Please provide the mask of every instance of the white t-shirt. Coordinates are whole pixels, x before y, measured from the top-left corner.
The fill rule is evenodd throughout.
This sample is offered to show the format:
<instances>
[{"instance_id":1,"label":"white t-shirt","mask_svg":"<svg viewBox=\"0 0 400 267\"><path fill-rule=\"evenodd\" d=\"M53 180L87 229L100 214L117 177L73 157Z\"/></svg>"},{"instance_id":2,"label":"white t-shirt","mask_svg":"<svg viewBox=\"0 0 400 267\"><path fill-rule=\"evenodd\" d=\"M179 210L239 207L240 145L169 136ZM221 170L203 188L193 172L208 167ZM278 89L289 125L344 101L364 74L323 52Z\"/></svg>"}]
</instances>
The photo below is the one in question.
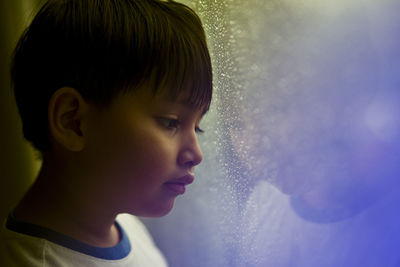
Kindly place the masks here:
<instances>
[{"instance_id":1,"label":"white t-shirt","mask_svg":"<svg viewBox=\"0 0 400 267\"><path fill-rule=\"evenodd\" d=\"M93 247L45 228L39 226L16 221L11 215L3 225L0 238L0 266L22 266L27 267L34 266L47 267L72 266L76 267L80 266L85 267L96 266L103 267L166 267L167 263L163 255L155 245L149 233L146 228L140 220L134 216L127 214L121 214L117 217L116 224L120 231L121 235L121 241L116 246L108 248Z\"/></svg>"}]
</instances>

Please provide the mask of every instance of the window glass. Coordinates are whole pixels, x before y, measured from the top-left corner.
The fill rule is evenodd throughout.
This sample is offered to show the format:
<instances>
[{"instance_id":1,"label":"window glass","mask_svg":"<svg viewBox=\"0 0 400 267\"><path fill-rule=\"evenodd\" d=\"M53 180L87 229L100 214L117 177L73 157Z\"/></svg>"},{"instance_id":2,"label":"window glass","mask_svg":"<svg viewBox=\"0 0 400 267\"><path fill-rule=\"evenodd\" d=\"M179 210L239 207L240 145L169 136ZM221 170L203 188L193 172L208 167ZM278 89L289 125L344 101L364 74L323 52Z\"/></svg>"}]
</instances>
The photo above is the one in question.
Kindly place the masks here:
<instances>
[{"instance_id":1,"label":"window glass","mask_svg":"<svg viewBox=\"0 0 400 267\"><path fill-rule=\"evenodd\" d=\"M400 214L397 209L400 198L400 18L397 13L400 8L400 2L396 0L273 0L269 1L204 0L187 3L201 15L206 30L213 59L215 93L211 111L204 119L202 127L207 131L200 138L204 154L204 161L196 170L196 181L178 201L171 214L161 219L146 221L172 266L326 266L398 266L400 262Z\"/></svg>"}]
</instances>

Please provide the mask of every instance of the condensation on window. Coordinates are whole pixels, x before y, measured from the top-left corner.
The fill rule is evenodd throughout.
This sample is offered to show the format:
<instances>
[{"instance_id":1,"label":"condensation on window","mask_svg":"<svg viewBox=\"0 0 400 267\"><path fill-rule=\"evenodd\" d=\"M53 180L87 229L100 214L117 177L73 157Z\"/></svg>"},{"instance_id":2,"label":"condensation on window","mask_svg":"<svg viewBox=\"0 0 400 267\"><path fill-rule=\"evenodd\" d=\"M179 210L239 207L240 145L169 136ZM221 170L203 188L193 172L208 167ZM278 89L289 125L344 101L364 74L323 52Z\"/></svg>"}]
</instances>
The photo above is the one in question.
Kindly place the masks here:
<instances>
[{"instance_id":1,"label":"condensation on window","mask_svg":"<svg viewBox=\"0 0 400 267\"><path fill-rule=\"evenodd\" d=\"M177 198L173 212L161 219L145 221L172 266L206 266L210 267L261 266L287 267L338 266L399 266L400 228L400 180L400 18L397 13L400 8L400 2L396 0L247 0L201 0L197 1L182 1L196 10L202 19L212 55L215 91L211 110L201 122L206 134L199 136L205 160L196 168L196 180L182 197Z\"/></svg>"}]
</instances>

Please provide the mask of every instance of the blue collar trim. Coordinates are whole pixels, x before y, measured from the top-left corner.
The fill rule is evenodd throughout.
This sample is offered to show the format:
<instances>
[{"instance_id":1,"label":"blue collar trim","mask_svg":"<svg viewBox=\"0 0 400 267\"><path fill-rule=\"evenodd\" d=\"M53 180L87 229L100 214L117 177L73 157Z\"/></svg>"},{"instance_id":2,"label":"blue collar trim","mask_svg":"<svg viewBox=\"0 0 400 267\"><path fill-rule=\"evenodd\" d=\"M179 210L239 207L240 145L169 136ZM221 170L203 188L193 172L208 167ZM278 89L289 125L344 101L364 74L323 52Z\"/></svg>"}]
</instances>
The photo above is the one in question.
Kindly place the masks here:
<instances>
[{"instance_id":1,"label":"blue collar trim","mask_svg":"<svg viewBox=\"0 0 400 267\"><path fill-rule=\"evenodd\" d=\"M117 260L121 259L125 257L130 253L131 247L129 239L123 228L119 224L116 220L115 224L121 236L120 242L116 245L112 247L107 247L105 248L92 246L62 234L47 228L37 225L20 221L15 218L11 212L7 218L6 227L10 230L23 234L45 239L52 242L75 251L98 258L109 260Z\"/></svg>"}]
</instances>

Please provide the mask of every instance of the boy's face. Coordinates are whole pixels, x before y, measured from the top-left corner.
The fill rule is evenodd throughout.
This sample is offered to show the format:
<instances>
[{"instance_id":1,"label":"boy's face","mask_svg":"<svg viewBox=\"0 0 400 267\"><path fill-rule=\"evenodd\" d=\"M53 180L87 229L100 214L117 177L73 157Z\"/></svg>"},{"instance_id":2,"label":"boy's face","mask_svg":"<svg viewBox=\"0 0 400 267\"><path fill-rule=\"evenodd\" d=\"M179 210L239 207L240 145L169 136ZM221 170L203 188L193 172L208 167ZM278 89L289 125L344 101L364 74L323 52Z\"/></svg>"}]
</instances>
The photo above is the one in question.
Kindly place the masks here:
<instances>
[{"instance_id":1,"label":"boy's face","mask_svg":"<svg viewBox=\"0 0 400 267\"><path fill-rule=\"evenodd\" d=\"M201 109L194 109L185 103L181 103L182 96L172 103L165 94L160 93L154 97L148 89L144 88L132 93L119 96L115 99L110 107L102 111L94 109L88 128L88 137L84 152L86 161L92 174L94 191L110 200L109 205L120 212L126 212L141 216L148 216L153 217L165 215L172 209L175 197L184 192L185 184L192 183L194 167L202 161L202 153L199 146L196 133L203 113Z\"/></svg>"}]
</instances>

